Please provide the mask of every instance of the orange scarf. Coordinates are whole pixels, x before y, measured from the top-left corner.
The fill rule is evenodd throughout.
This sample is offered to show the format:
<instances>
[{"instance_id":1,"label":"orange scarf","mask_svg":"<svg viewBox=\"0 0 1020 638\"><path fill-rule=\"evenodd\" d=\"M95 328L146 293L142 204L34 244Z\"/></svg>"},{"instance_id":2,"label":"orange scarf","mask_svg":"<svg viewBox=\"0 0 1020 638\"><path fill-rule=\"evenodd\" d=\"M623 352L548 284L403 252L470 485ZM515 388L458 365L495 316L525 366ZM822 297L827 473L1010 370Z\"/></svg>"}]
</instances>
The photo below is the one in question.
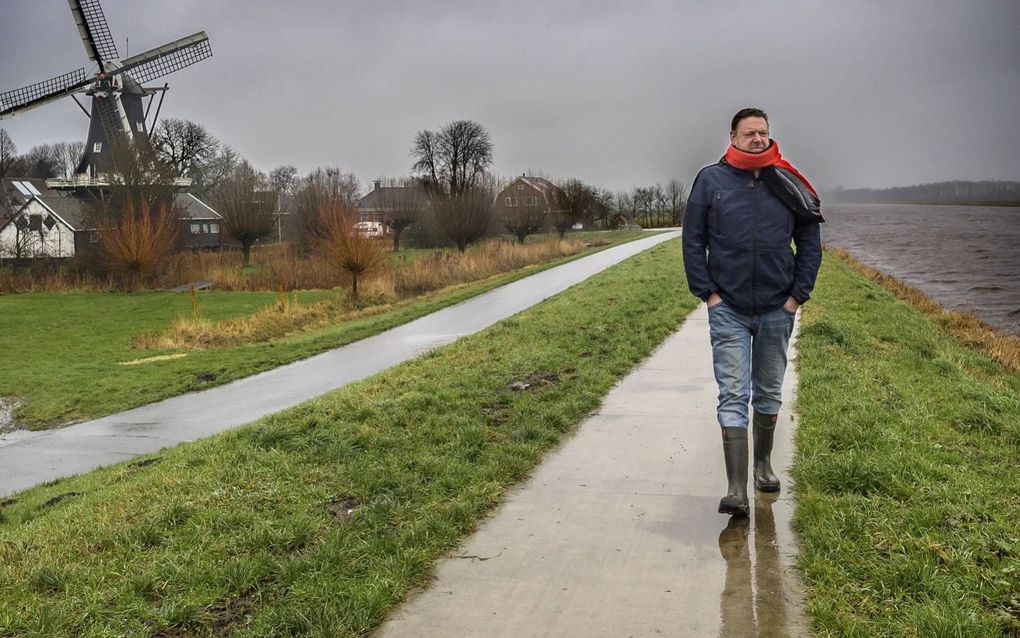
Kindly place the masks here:
<instances>
[{"instance_id":1,"label":"orange scarf","mask_svg":"<svg viewBox=\"0 0 1020 638\"><path fill-rule=\"evenodd\" d=\"M817 197L817 192L807 179L787 161L782 158L777 141L771 140L768 148L760 153L751 153L738 149L730 144L723 159L728 164L742 170L758 170L770 166L776 166L787 170L794 174Z\"/></svg>"}]
</instances>

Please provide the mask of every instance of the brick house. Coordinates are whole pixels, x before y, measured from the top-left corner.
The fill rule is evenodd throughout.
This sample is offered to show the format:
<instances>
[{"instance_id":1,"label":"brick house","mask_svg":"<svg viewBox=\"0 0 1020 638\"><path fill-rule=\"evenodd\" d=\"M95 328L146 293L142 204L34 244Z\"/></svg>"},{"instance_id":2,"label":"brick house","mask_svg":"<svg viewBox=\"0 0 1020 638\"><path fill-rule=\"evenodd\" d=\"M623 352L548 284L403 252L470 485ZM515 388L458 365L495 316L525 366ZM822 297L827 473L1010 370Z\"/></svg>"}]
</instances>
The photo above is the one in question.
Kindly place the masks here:
<instances>
[{"instance_id":1,"label":"brick house","mask_svg":"<svg viewBox=\"0 0 1020 638\"><path fill-rule=\"evenodd\" d=\"M541 214L546 215L557 213L560 209L559 202L563 194L562 190L546 178L522 175L514 180L497 195L495 202L498 216L512 215L521 212L535 211Z\"/></svg>"}]
</instances>

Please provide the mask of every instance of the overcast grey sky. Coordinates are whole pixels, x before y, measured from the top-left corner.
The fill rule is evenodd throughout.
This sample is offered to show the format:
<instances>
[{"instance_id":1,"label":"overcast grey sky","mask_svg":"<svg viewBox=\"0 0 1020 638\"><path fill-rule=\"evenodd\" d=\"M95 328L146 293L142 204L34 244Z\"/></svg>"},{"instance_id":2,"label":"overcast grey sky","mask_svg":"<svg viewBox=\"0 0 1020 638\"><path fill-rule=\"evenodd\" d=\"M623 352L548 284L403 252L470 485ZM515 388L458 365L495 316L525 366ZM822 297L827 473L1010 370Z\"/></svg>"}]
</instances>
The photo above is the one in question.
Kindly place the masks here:
<instances>
[{"instance_id":1,"label":"overcast grey sky","mask_svg":"<svg viewBox=\"0 0 1020 638\"><path fill-rule=\"evenodd\" d=\"M489 129L495 145L495 172L506 176L534 169L554 177L577 177L616 190L678 177L690 184L699 167L717 160L725 149L730 116L740 107L758 104L770 114L772 132L786 156L820 187L881 187L954 179L1020 179L1020 131L1014 111L1020 103L1020 8L1018 0L719 1L655 2L634 1L518 2L279 0L101 0L122 56L129 37L131 55L203 29L210 35L214 57L164 78L171 86L161 116L194 119L264 170L291 163L302 172L327 164L355 172L366 184L375 177L405 175L411 166L408 151L415 132L457 119L475 119ZM0 0L0 92L86 66L92 71L65 0ZM23 152L36 143L84 140L88 121L69 98L0 122Z\"/></svg>"}]
</instances>

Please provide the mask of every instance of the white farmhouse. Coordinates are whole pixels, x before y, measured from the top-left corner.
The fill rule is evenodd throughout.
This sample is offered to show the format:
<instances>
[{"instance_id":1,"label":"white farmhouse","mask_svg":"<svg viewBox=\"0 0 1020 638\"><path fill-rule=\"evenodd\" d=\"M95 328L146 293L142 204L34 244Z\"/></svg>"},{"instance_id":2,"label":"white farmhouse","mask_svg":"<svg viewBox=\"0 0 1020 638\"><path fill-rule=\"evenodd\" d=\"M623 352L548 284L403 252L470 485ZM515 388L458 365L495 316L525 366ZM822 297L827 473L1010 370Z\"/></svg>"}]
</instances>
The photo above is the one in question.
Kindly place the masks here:
<instances>
[{"instance_id":1,"label":"white farmhouse","mask_svg":"<svg viewBox=\"0 0 1020 638\"><path fill-rule=\"evenodd\" d=\"M43 179L22 178L18 179L4 179L0 187L0 237L0 258L33 258L46 257L61 258L75 256L76 242L87 241L89 234L80 232L85 230L81 203L75 198L47 187Z\"/></svg>"}]
</instances>

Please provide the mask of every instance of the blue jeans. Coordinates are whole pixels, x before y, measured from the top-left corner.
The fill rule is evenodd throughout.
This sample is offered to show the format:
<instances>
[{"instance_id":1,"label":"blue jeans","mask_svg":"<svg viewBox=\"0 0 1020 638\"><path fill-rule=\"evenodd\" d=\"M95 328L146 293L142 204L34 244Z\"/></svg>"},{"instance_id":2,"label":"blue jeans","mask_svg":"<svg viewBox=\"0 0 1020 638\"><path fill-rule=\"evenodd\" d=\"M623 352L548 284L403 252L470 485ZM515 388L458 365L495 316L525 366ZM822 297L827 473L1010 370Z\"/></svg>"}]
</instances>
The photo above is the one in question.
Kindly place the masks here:
<instances>
[{"instance_id":1,"label":"blue jeans","mask_svg":"<svg viewBox=\"0 0 1020 638\"><path fill-rule=\"evenodd\" d=\"M787 350L796 314L781 308L768 313L748 316L735 311L723 302L708 309L715 378L719 387L717 417L720 426L746 428L748 424L748 402L752 402L755 412L772 415L778 414L781 404L781 387L787 364Z\"/></svg>"}]
</instances>

